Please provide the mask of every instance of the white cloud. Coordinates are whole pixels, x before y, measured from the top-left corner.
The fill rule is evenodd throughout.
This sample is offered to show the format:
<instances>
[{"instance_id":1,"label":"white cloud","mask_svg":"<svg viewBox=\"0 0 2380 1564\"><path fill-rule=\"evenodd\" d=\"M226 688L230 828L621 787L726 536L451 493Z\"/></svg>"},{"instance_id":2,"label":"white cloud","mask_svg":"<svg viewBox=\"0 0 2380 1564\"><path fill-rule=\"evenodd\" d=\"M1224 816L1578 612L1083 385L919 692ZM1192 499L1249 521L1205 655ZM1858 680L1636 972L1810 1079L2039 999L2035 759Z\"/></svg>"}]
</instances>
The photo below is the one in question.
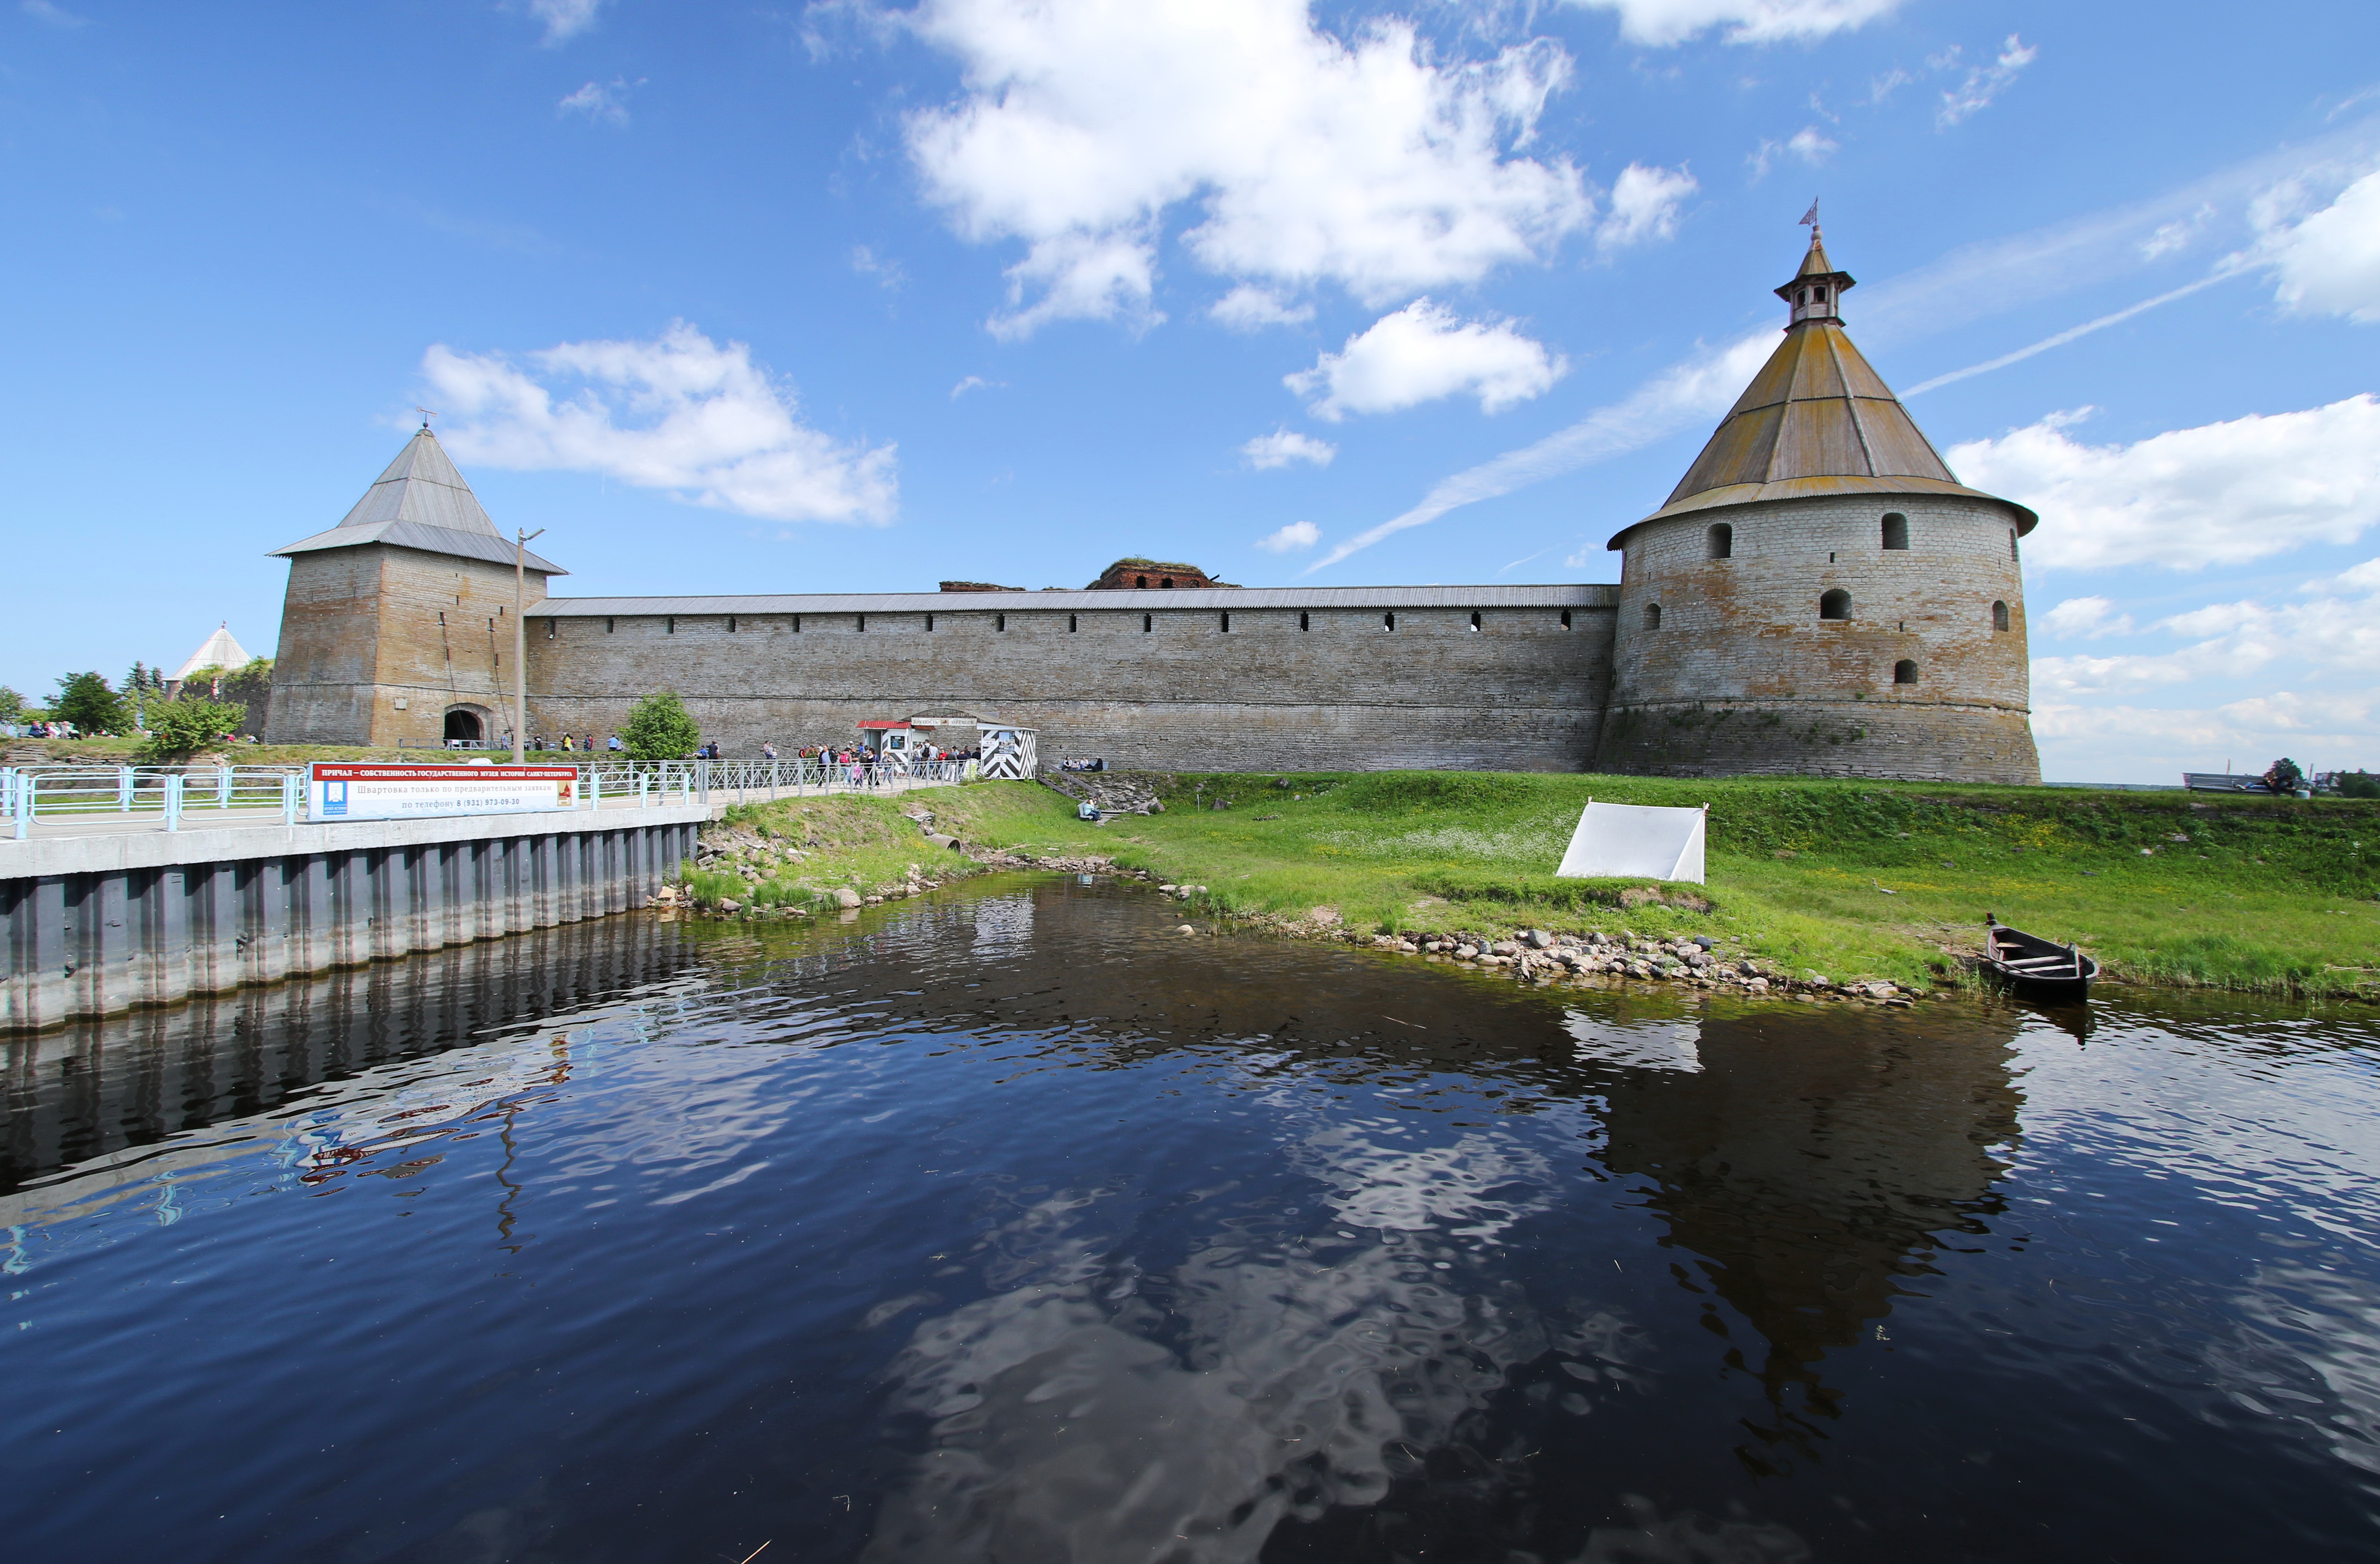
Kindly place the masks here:
<instances>
[{"instance_id":1,"label":"white cloud","mask_svg":"<svg viewBox=\"0 0 2380 1564\"><path fill-rule=\"evenodd\" d=\"M1597 246L1607 252L1656 239L1666 240L1674 236L1679 205L1700 188L1694 178L1685 169L1671 170L1631 163L1621 173L1612 189L1609 212L1597 228Z\"/></svg>"},{"instance_id":2,"label":"white cloud","mask_svg":"<svg viewBox=\"0 0 2380 1564\"><path fill-rule=\"evenodd\" d=\"M2130 615L2110 616L2114 605L2108 598L2095 595L2064 600L2033 622L2054 637L2082 637L2096 639L2111 635L2129 635L2135 629Z\"/></svg>"},{"instance_id":3,"label":"white cloud","mask_svg":"<svg viewBox=\"0 0 2380 1564\"><path fill-rule=\"evenodd\" d=\"M1610 10L1619 14L1622 37L1635 43L1658 47L1676 45L1714 28L1725 28L1724 40L1731 43L1759 43L1819 38L1837 31L1853 29L1897 10L1900 0L1569 0L1583 8Z\"/></svg>"},{"instance_id":4,"label":"white cloud","mask_svg":"<svg viewBox=\"0 0 2380 1564\"><path fill-rule=\"evenodd\" d=\"M1253 438L1240 447L1241 454L1258 470L1277 469L1302 461L1319 467L1329 465L1335 456L1337 449L1335 445L1297 431L1278 429L1274 433Z\"/></svg>"},{"instance_id":5,"label":"white cloud","mask_svg":"<svg viewBox=\"0 0 2380 1564\"><path fill-rule=\"evenodd\" d=\"M2191 641L2170 652L2094 657L2075 656L2034 659L2033 666L2034 687L2061 697L2128 692L2247 676L2278 662L2301 679L2338 673L2362 677L2380 664L2380 595L2368 588L2354 594L2315 594L2300 602L2274 604L2252 599L2211 605L2158 621L2155 628Z\"/></svg>"},{"instance_id":6,"label":"white cloud","mask_svg":"<svg viewBox=\"0 0 2380 1564\"><path fill-rule=\"evenodd\" d=\"M885 289L896 291L905 285L907 279L905 270L898 261L878 256L868 246L855 246L850 253L851 265L856 273L873 278Z\"/></svg>"},{"instance_id":7,"label":"white cloud","mask_svg":"<svg viewBox=\"0 0 2380 1564\"><path fill-rule=\"evenodd\" d=\"M90 18L66 10L48 0L20 0L19 11L27 17L62 30L74 30L89 24Z\"/></svg>"},{"instance_id":8,"label":"white cloud","mask_svg":"<svg viewBox=\"0 0 2380 1564\"><path fill-rule=\"evenodd\" d=\"M2380 401L2366 394L2325 406L2161 433L2131 445L2087 446L2066 434L2063 416L1949 451L1949 460L1969 483L2030 505L2045 518L2030 546L2034 561L2082 569L2154 563L2182 570L2255 560L2313 542L2350 543L2380 518Z\"/></svg>"},{"instance_id":9,"label":"white cloud","mask_svg":"<svg viewBox=\"0 0 2380 1564\"><path fill-rule=\"evenodd\" d=\"M1550 93L1570 80L1572 59L1550 40L1536 40L1480 62L1439 63L1405 22L1384 18L1346 42L1317 28L1303 0L1209 0L1198 6L1129 6L1095 0L923 0L904 24L960 59L965 87L956 102L910 116L908 144L928 192L970 241L1022 240L1027 253L1010 272L1012 303L993 326L1013 337L1061 318L1147 321L1165 213L1186 207L1197 219L1182 241L1196 261L1218 274L1293 289L1330 281L1374 303L1414 289L1478 279L1501 264L1537 260L1592 221L1594 200L1571 163L1518 157Z\"/></svg>"},{"instance_id":10,"label":"white cloud","mask_svg":"<svg viewBox=\"0 0 2380 1564\"><path fill-rule=\"evenodd\" d=\"M2037 56L2039 48L2023 46L2017 33L2011 33L1993 64L1971 68L1959 87L1942 93L1942 106L1937 115L1937 128L1949 128L1991 104Z\"/></svg>"},{"instance_id":11,"label":"white cloud","mask_svg":"<svg viewBox=\"0 0 2380 1564\"><path fill-rule=\"evenodd\" d=\"M2161 224L2140 246L2143 260L2154 261L2188 248L2218 214L2212 203L2203 203L2186 218L2179 218Z\"/></svg>"},{"instance_id":12,"label":"white cloud","mask_svg":"<svg viewBox=\"0 0 2380 1564\"><path fill-rule=\"evenodd\" d=\"M544 42L550 45L563 42L591 26L603 0L528 0L528 10L545 28Z\"/></svg>"},{"instance_id":13,"label":"white cloud","mask_svg":"<svg viewBox=\"0 0 2380 1564\"><path fill-rule=\"evenodd\" d=\"M1645 382L1628 396L1546 438L1439 480L1416 505L1339 545L1304 574L1326 568L1398 532L1427 524L1451 512L1636 449L1725 411L1777 346L1775 330L1763 328L1718 349L1702 351Z\"/></svg>"},{"instance_id":14,"label":"white cloud","mask_svg":"<svg viewBox=\"0 0 2380 1564\"><path fill-rule=\"evenodd\" d=\"M1005 388L1005 382L990 382L980 376L967 375L955 383L949 394L951 399L954 401L971 391Z\"/></svg>"},{"instance_id":15,"label":"white cloud","mask_svg":"<svg viewBox=\"0 0 2380 1564\"><path fill-rule=\"evenodd\" d=\"M1764 139L1749 160L1753 165L1753 178L1755 183L1765 176L1780 158L1790 155L1813 167L1820 165L1839 149L1839 143L1828 138L1814 126L1804 127L1784 141Z\"/></svg>"},{"instance_id":16,"label":"white cloud","mask_svg":"<svg viewBox=\"0 0 2380 1564\"><path fill-rule=\"evenodd\" d=\"M592 120L625 127L631 119L625 101L628 92L643 82L630 83L621 78L607 86L590 80L577 91L560 100L557 105L558 112L585 114Z\"/></svg>"},{"instance_id":17,"label":"white cloud","mask_svg":"<svg viewBox=\"0 0 2380 1564\"><path fill-rule=\"evenodd\" d=\"M2277 273L2277 297L2284 307L2295 312L2339 314L2361 323L2380 323L2380 171L2357 178L2327 207L2292 224L2283 221L2273 200L2260 202L2255 215L2265 233L2257 253Z\"/></svg>"},{"instance_id":18,"label":"white cloud","mask_svg":"<svg viewBox=\"0 0 2380 1564\"><path fill-rule=\"evenodd\" d=\"M1312 548L1319 541L1319 528L1311 521L1298 521L1286 525L1257 541L1257 547L1269 552L1284 552Z\"/></svg>"},{"instance_id":19,"label":"white cloud","mask_svg":"<svg viewBox=\"0 0 2380 1564\"><path fill-rule=\"evenodd\" d=\"M1311 304L1291 304L1275 291L1254 284L1243 284L1232 289L1210 309L1209 315L1220 323L1235 330L1253 331L1274 325L1302 324L1311 320L1315 312Z\"/></svg>"},{"instance_id":20,"label":"white cloud","mask_svg":"<svg viewBox=\"0 0 2380 1564\"><path fill-rule=\"evenodd\" d=\"M746 344L717 345L690 325L676 321L656 340L575 342L521 357L459 354L440 344L426 351L421 370L454 421L441 435L458 459L505 468L596 473L642 488L670 491L694 503L747 515L788 520L889 523L896 507L895 447L840 442L799 422L794 395L754 363Z\"/></svg>"},{"instance_id":21,"label":"white cloud","mask_svg":"<svg viewBox=\"0 0 2380 1564\"><path fill-rule=\"evenodd\" d=\"M1348 338L1341 353L1323 353L1314 368L1283 377L1291 391L1308 399L1314 415L1335 422L1349 413L1386 413L1457 394L1476 395L1483 412L1491 414L1542 394L1568 370L1567 360L1505 323L1467 322L1426 297L1378 321L1365 332Z\"/></svg>"}]
</instances>

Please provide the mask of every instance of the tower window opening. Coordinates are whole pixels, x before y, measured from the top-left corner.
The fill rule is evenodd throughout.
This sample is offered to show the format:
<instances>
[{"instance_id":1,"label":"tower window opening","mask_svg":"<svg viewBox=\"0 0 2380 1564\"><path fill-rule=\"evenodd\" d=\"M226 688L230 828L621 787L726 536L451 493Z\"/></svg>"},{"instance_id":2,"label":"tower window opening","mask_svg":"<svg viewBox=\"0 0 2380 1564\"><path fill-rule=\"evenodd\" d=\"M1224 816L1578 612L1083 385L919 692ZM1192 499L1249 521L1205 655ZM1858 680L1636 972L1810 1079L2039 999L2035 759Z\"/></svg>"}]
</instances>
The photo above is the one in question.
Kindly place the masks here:
<instances>
[{"instance_id":1,"label":"tower window opening","mask_svg":"<svg viewBox=\"0 0 2380 1564\"><path fill-rule=\"evenodd\" d=\"M1394 612L1384 612L1383 619L1383 624L1384 632L1394 633L1396 626Z\"/></svg>"},{"instance_id":2,"label":"tower window opening","mask_svg":"<svg viewBox=\"0 0 2380 1564\"><path fill-rule=\"evenodd\" d=\"M791 618L791 632L796 634L803 633L802 615L796 614Z\"/></svg>"},{"instance_id":3,"label":"tower window opening","mask_svg":"<svg viewBox=\"0 0 2380 1564\"><path fill-rule=\"evenodd\" d=\"M1995 600L1991 606L1991 620L1994 632L2005 632L2010 629L2010 616L2009 607L2005 600Z\"/></svg>"},{"instance_id":4,"label":"tower window opening","mask_svg":"<svg viewBox=\"0 0 2380 1564\"><path fill-rule=\"evenodd\" d=\"M1069 633L1078 633L1078 616L1075 614L1069 614L1068 626Z\"/></svg>"},{"instance_id":5,"label":"tower window opening","mask_svg":"<svg viewBox=\"0 0 2380 1564\"><path fill-rule=\"evenodd\" d=\"M1835 552L1830 552L1828 558L1830 564L1837 563L1837 555Z\"/></svg>"},{"instance_id":6,"label":"tower window opening","mask_svg":"<svg viewBox=\"0 0 2380 1564\"><path fill-rule=\"evenodd\" d=\"M1657 603L1650 603L1645 606L1644 616L1645 628L1649 631L1657 631L1661 627L1662 611L1661 606Z\"/></svg>"},{"instance_id":7,"label":"tower window opening","mask_svg":"<svg viewBox=\"0 0 2380 1564\"><path fill-rule=\"evenodd\" d=\"M1710 526L1706 532L1706 558L1719 560L1730 558L1732 552L1732 528L1730 524L1720 523Z\"/></svg>"},{"instance_id":8,"label":"tower window opening","mask_svg":"<svg viewBox=\"0 0 2380 1564\"><path fill-rule=\"evenodd\" d=\"M1227 634L1231 632L1231 617L1228 612L1224 612L1220 614L1220 632Z\"/></svg>"},{"instance_id":9,"label":"tower window opening","mask_svg":"<svg viewBox=\"0 0 2380 1564\"><path fill-rule=\"evenodd\" d=\"M994 627L996 632L1005 632L1005 617L1004 613L995 614L995 624Z\"/></svg>"},{"instance_id":10,"label":"tower window opening","mask_svg":"<svg viewBox=\"0 0 2380 1564\"><path fill-rule=\"evenodd\" d=\"M1143 634L1150 633L1153 628L1153 615L1144 612L1143 621Z\"/></svg>"},{"instance_id":11,"label":"tower window opening","mask_svg":"<svg viewBox=\"0 0 2380 1564\"><path fill-rule=\"evenodd\" d=\"M1145 576L1135 576L1135 584L1138 588L1147 589L1149 586L1149 578Z\"/></svg>"},{"instance_id":12,"label":"tower window opening","mask_svg":"<svg viewBox=\"0 0 2380 1564\"><path fill-rule=\"evenodd\" d=\"M867 616L863 613L855 615L856 628L856 633L865 633L867 629Z\"/></svg>"},{"instance_id":13,"label":"tower window opening","mask_svg":"<svg viewBox=\"0 0 2380 1564\"><path fill-rule=\"evenodd\" d=\"M1163 589L1170 589L1173 588L1174 582L1172 578L1169 576L1160 578L1160 588Z\"/></svg>"},{"instance_id":14,"label":"tower window opening","mask_svg":"<svg viewBox=\"0 0 2380 1564\"><path fill-rule=\"evenodd\" d=\"M606 634L612 634L616 632L615 619L612 617L606 617Z\"/></svg>"},{"instance_id":15,"label":"tower window opening","mask_svg":"<svg viewBox=\"0 0 2380 1564\"><path fill-rule=\"evenodd\" d=\"M1824 305L1827 300L1827 291L1823 286L1812 290L1810 295L1811 302L1817 305Z\"/></svg>"},{"instance_id":16,"label":"tower window opening","mask_svg":"<svg viewBox=\"0 0 2380 1564\"><path fill-rule=\"evenodd\" d=\"M1852 601L1851 593L1847 589L1832 588L1823 593L1819 600L1819 618L1824 621L1847 621L1852 618Z\"/></svg>"},{"instance_id":17,"label":"tower window opening","mask_svg":"<svg viewBox=\"0 0 2380 1564\"><path fill-rule=\"evenodd\" d=\"M1912 685L1918 683L1919 675L1917 663L1911 660L1900 660L1893 664L1893 683L1897 685Z\"/></svg>"},{"instance_id":18,"label":"tower window opening","mask_svg":"<svg viewBox=\"0 0 2380 1564\"><path fill-rule=\"evenodd\" d=\"M1482 630L1482 617L1479 612L1474 610L1469 616L1469 629L1475 634Z\"/></svg>"},{"instance_id":19,"label":"tower window opening","mask_svg":"<svg viewBox=\"0 0 2380 1564\"><path fill-rule=\"evenodd\" d=\"M930 633L935 629L935 615L929 612L925 615L924 628L926 632Z\"/></svg>"},{"instance_id":20,"label":"tower window opening","mask_svg":"<svg viewBox=\"0 0 2380 1564\"><path fill-rule=\"evenodd\" d=\"M440 611L438 614L438 621L441 626L445 626L447 622L445 614L443 611Z\"/></svg>"},{"instance_id":21,"label":"tower window opening","mask_svg":"<svg viewBox=\"0 0 2380 1564\"><path fill-rule=\"evenodd\" d=\"M674 635L674 616L670 616L665 619L665 635Z\"/></svg>"},{"instance_id":22,"label":"tower window opening","mask_svg":"<svg viewBox=\"0 0 2380 1564\"><path fill-rule=\"evenodd\" d=\"M557 628L558 621L552 618L548 618L547 637L550 641L557 638Z\"/></svg>"},{"instance_id":23,"label":"tower window opening","mask_svg":"<svg viewBox=\"0 0 2380 1564\"><path fill-rule=\"evenodd\" d=\"M1908 522L1906 516L1899 513L1888 513L1881 518L1882 548L1888 551L1906 551L1909 547Z\"/></svg>"},{"instance_id":24,"label":"tower window opening","mask_svg":"<svg viewBox=\"0 0 2380 1564\"><path fill-rule=\"evenodd\" d=\"M2012 560L2020 559L2019 547L2019 532L2014 528L2010 528L2009 535L2010 556Z\"/></svg>"},{"instance_id":25,"label":"tower window opening","mask_svg":"<svg viewBox=\"0 0 2380 1564\"><path fill-rule=\"evenodd\" d=\"M1302 633L1310 630L1309 613L1301 611L1299 617L1299 628Z\"/></svg>"},{"instance_id":26,"label":"tower window opening","mask_svg":"<svg viewBox=\"0 0 2380 1564\"><path fill-rule=\"evenodd\" d=\"M730 635L737 632L737 620L735 616L730 615L727 620L726 629Z\"/></svg>"},{"instance_id":27,"label":"tower window opening","mask_svg":"<svg viewBox=\"0 0 2380 1564\"><path fill-rule=\"evenodd\" d=\"M1572 611L1565 609L1560 612L1560 628L1567 631L1572 627Z\"/></svg>"}]
</instances>

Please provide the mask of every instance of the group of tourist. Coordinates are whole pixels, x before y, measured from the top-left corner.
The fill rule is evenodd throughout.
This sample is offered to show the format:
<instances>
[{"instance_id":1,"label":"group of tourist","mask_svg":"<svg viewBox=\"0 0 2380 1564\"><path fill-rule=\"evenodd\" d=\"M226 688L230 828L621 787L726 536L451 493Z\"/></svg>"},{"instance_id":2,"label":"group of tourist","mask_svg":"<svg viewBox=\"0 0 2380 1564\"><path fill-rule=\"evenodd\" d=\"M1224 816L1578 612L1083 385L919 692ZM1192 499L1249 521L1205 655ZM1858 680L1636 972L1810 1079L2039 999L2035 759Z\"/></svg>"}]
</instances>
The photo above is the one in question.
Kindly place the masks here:
<instances>
[{"instance_id":1,"label":"group of tourist","mask_svg":"<svg viewBox=\"0 0 2380 1564\"><path fill-rule=\"evenodd\" d=\"M1062 759L1060 765L1061 771L1087 772L1104 772L1109 769L1105 758L1073 758Z\"/></svg>"}]
</instances>

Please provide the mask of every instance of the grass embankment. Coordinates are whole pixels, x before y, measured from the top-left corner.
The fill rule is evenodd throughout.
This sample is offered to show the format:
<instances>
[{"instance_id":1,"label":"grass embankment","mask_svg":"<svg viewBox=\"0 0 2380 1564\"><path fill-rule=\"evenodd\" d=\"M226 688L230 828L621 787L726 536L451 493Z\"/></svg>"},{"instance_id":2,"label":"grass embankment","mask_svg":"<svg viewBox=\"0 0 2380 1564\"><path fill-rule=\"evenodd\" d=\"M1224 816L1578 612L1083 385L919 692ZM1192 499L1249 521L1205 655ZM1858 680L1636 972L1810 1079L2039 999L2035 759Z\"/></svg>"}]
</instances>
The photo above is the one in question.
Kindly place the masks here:
<instances>
[{"instance_id":1,"label":"grass embankment","mask_svg":"<svg viewBox=\"0 0 2380 1564\"><path fill-rule=\"evenodd\" d=\"M861 898L897 896L987 871L987 865L925 840L914 814L942 811L965 794L974 807L963 812L967 822L984 817L1027 826L1046 812L1042 801L1068 806L1047 790L1029 784L989 784L965 790L936 790L892 799L844 794L730 806L720 822L703 829L701 855L682 879L685 891L706 907L734 901L740 911L806 913L841 906L838 891Z\"/></svg>"},{"instance_id":2,"label":"grass embankment","mask_svg":"<svg viewBox=\"0 0 2380 1564\"><path fill-rule=\"evenodd\" d=\"M992 783L910 796L970 844L1043 855L1099 853L1171 880L1204 883L1220 911L1304 918L1324 906L1354 929L1491 932L1518 927L1720 937L1790 968L1923 985L1976 947L1984 915L2084 945L2116 980L2304 994L2380 993L2380 805L2361 801L1791 780L1679 781L1578 775L1396 772L1289 775L1175 775L1156 780L1168 812L1092 826L1074 820L1070 802L1038 785ZM1663 900L1645 900L1645 881L1556 880L1550 874L1589 795L1612 803L1710 806L1707 887L1667 887ZM798 884L886 884L917 862L932 874L937 859L891 802L835 798L767 806L801 814L816 856L798 865Z\"/></svg>"}]
</instances>

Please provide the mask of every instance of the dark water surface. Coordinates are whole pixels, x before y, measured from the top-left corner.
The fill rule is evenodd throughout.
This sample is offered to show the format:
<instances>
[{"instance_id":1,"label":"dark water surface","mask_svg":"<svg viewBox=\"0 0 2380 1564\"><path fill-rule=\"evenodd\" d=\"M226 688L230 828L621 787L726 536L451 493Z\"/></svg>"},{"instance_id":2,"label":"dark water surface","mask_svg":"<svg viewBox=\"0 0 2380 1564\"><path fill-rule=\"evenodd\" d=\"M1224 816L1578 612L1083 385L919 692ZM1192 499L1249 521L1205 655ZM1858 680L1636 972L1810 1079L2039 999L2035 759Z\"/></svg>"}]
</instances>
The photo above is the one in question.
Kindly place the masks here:
<instances>
[{"instance_id":1,"label":"dark water surface","mask_svg":"<svg viewBox=\"0 0 2380 1564\"><path fill-rule=\"evenodd\" d=\"M2147 1560L2380 1558L2379 1027L2272 1008L2101 1008L2087 1045L2027 1012L1952 1003L1896 1012L1545 990L1338 949L1172 934L1177 912L1105 882L991 880L824 928L746 930L622 918L118 1024L9 1043L0 1277L0 1543L13 1560L742 1560L1083 1561Z\"/></svg>"}]
</instances>

